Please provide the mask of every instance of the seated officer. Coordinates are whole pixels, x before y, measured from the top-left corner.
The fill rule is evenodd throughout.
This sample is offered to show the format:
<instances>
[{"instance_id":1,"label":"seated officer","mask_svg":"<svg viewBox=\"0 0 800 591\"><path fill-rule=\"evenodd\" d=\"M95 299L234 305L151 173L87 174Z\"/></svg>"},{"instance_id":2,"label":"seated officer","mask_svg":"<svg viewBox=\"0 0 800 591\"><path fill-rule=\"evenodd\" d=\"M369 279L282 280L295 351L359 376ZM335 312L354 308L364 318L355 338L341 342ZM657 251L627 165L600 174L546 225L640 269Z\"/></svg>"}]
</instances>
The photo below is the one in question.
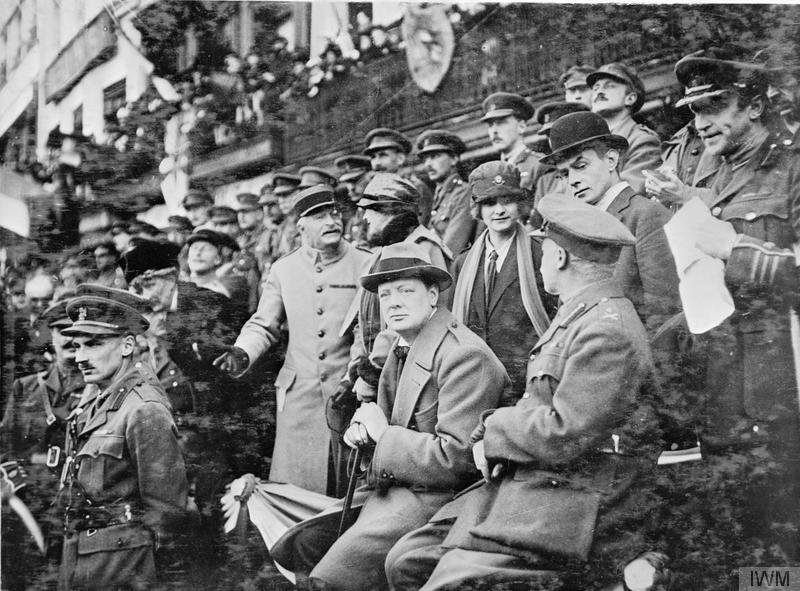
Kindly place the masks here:
<instances>
[{"instance_id":1,"label":"seated officer","mask_svg":"<svg viewBox=\"0 0 800 591\"><path fill-rule=\"evenodd\" d=\"M59 589L80 588L105 589L117 587L148 588L156 582L156 550L169 546L171 528L184 516L187 500L187 486L184 462L179 448L176 429L164 391L149 366L136 361L136 337L147 330L149 324L142 314L147 308L145 300L124 291L82 283L65 309L74 323L61 334L73 337L76 349L76 361L86 383L95 386L68 417L67 458L62 478L67 502L65 521L65 536L59 580Z\"/></svg>"},{"instance_id":2,"label":"seated officer","mask_svg":"<svg viewBox=\"0 0 800 591\"><path fill-rule=\"evenodd\" d=\"M441 290L452 282L449 273L431 263L424 250L417 245L401 242L384 247L377 267L360 279L364 288L379 295L381 313L389 328L399 335L381 373L377 402L365 403L357 410L343 439L347 445L367 451L367 481L372 489L355 524L337 540L310 574L311 582L326 589L371 590L386 588L383 565L388 550L403 534L424 524L456 491L473 482L478 475L469 457L468 435L482 412L498 405L502 392L509 384L505 370L485 343L436 304Z\"/></svg>"},{"instance_id":3,"label":"seated officer","mask_svg":"<svg viewBox=\"0 0 800 591\"><path fill-rule=\"evenodd\" d=\"M401 538L386 558L386 573L393 589L475 588L479 582L528 584L530 588L587 589L586 581L565 581L566 586L546 586L550 578L560 578L562 571L581 569L593 553L613 562L625 559L635 540L620 540L621 518L641 519L642 499L629 494L641 465L653 464L646 442L657 443L657 433L649 399L653 365L644 327L613 277L613 266L623 246L633 244L634 238L621 222L580 202L560 197L544 197L539 208L547 224L541 266L544 288L564 301L555 318L530 353L527 390L516 405L483 414L471 437L473 457L486 481L442 508L424 527ZM601 577L614 573L605 563L594 575Z\"/></svg>"}]
</instances>

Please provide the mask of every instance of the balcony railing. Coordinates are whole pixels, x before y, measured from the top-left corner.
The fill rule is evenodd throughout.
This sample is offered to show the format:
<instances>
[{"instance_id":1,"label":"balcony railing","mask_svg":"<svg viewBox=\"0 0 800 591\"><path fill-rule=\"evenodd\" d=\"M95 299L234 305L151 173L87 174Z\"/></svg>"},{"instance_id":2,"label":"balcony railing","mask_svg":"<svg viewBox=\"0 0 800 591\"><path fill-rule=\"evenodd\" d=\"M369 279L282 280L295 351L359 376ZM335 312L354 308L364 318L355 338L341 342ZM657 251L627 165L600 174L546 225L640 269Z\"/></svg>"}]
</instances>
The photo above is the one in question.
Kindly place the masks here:
<instances>
[{"instance_id":1,"label":"balcony railing","mask_svg":"<svg viewBox=\"0 0 800 591\"><path fill-rule=\"evenodd\" d=\"M391 55L369 64L357 75L334 81L313 98L298 99L290 108L285 144L286 163L298 163L340 150L360 149L360 140L370 128L385 127L412 130L461 117L476 116L484 96L500 90L522 93L536 101L556 94L555 81L564 70L575 63L598 65L614 61L624 61L645 73L653 67L673 62L683 55L713 41L713 35L724 35L727 41L742 42L739 32L757 40L759 26L768 29L770 18L717 7L675 7L592 5L549 6L528 4L496 7L474 28L458 39L451 68L439 88L433 95L424 94L411 80L404 53Z\"/></svg>"}]
</instances>

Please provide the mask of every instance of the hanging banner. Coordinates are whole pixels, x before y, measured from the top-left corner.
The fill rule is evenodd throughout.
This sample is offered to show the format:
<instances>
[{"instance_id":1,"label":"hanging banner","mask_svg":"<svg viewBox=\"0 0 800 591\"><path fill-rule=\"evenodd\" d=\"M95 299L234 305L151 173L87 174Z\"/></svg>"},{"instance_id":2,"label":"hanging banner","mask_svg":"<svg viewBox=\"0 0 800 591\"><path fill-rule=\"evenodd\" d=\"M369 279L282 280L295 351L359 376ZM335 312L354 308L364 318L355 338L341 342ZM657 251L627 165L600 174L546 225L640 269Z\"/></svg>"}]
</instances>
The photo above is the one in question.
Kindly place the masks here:
<instances>
[{"instance_id":1,"label":"hanging banner","mask_svg":"<svg viewBox=\"0 0 800 591\"><path fill-rule=\"evenodd\" d=\"M406 8L401 27L402 36L405 43L408 65L413 81L425 92L432 93L438 88L449 68L452 60L455 44L454 34L444 6L439 4L409 4Z\"/></svg>"}]
</instances>

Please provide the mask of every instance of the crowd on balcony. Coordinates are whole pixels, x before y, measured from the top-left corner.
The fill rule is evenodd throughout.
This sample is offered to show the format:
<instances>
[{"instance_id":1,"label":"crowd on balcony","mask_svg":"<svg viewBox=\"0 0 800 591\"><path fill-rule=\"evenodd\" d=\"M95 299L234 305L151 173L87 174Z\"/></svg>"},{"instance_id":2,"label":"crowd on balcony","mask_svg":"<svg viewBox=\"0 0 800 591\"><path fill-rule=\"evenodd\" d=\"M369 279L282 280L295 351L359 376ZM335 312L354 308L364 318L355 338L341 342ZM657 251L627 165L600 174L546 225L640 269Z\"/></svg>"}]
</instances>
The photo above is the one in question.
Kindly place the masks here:
<instances>
[{"instance_id":1,"label":"crowd on balcony","mask_svg":"<svg viewBox=\"0 0 800 591\"><path fill-rule=\"evenodd\" d=\"M796 307L800 184L798 67L778 47L758 52L732 45L683 56L673 69L692 120L668 139L634 119L648 97L636 70L623 62L572 65L558 80L564 99L537 105L515 92L494 92L483 101L480 119L496 156L463 176L464 139L447 129L427 129L412 141L396 129L374 128L363 139L363 151L338 158L335 171L308 165L296 175L277 171L261 189L222 205L202 188L190 188L167 228L121 219L88 251L65 252L57 264L38 258L3 262L4 334L13 336L14 386L3 394L5 409L0 436L15 461L3 468L31 484L23 495L39 520L61 482L59 528L49 530L46 559L4 551L4 570L23 585L58 564L64 586L152 584L157 577L197 588L227 584L235 551L224 544L223 486L247 470L287 485L298 499L354 501L341 522L321 519L274 531L263 524L285 520L281 502L249 508L276 561L302 584L335 589L467 588L490 583L555 589L600 588L626 577L628 588L727 589L738 565L791 565L799 559L800 425L796 363L798 345L790 327ZM229 55L223 79L199 73L170 99L160 91L141 102L146 112L226 109L225 118L254 118L256 94L262 106L292 90L295 59L279 41L269 62ZM145 135L122 124L117 139L122 153ZM23 548L24 529L2 542ZM219 87L236 99L217 103ZM285 75L289 85L267 91ZM340 58L331 50L330 73Z\"/></svg>"}]
</instances>

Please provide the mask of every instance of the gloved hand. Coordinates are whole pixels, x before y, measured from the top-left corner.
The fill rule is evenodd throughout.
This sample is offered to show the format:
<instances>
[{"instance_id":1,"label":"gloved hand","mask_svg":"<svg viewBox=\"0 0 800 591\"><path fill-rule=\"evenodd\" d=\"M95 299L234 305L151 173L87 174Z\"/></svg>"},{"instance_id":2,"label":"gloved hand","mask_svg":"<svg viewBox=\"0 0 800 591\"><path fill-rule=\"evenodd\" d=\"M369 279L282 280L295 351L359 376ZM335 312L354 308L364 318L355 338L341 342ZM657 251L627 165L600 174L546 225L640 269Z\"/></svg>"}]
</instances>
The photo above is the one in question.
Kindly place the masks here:
<instances>
[{"instance_id":1,"label":"gloved hand","mask_svg":"<svg viewBox=\"0 0 800 591\"><path fill-rule=\"evenodd\" d=\"M357 402L349 382L342 379L336 391L331 397L326 404L326 421L329 428L338 435L344 433L348 426L356 408Z\"/></svg>"},{"instance_id":2,"label":"gloved hand","mask_svg":"<svg viewBox=\"0 0 800 591\"><path fill-rule=\"evenodd\" d=\"M357 435L357 437L350 436L350 440L357 445L362 445L370 443L377 443L385 431L388 427L388 421L385 415L379 406L375 403L363 403L355 412L351 421L351 426L345 434L345 442L348 443L348 434ZM360 431L351 433L351 431L356 425L360 425ZM368 435L365 441L364 434Z\"/></svg>"},{"instance_id":3,"label":"gloved hand","mask_svg":"<svg viewBox=\"0 0 800 591\"><path fill-rule=\"evenodd\" d=\"M366 383L374 388L377 388L378 382L380 377L381 369L375 366L366 356L359 361L357 369L358 376Z\"/></svg>"},{"instance_id":4,"label":"gloved hand","mask_svg":"<svg viewBox=\"0 0 800 591\"><path fill-rule=\"evenodd\" d=\"M213 361L213 365L221 370L226 372L232 376L237 377L244 373L249 366L250 362L248 354L242 349L233 345L229 350L218 357Z\"/></svg>"}]
</instances>

